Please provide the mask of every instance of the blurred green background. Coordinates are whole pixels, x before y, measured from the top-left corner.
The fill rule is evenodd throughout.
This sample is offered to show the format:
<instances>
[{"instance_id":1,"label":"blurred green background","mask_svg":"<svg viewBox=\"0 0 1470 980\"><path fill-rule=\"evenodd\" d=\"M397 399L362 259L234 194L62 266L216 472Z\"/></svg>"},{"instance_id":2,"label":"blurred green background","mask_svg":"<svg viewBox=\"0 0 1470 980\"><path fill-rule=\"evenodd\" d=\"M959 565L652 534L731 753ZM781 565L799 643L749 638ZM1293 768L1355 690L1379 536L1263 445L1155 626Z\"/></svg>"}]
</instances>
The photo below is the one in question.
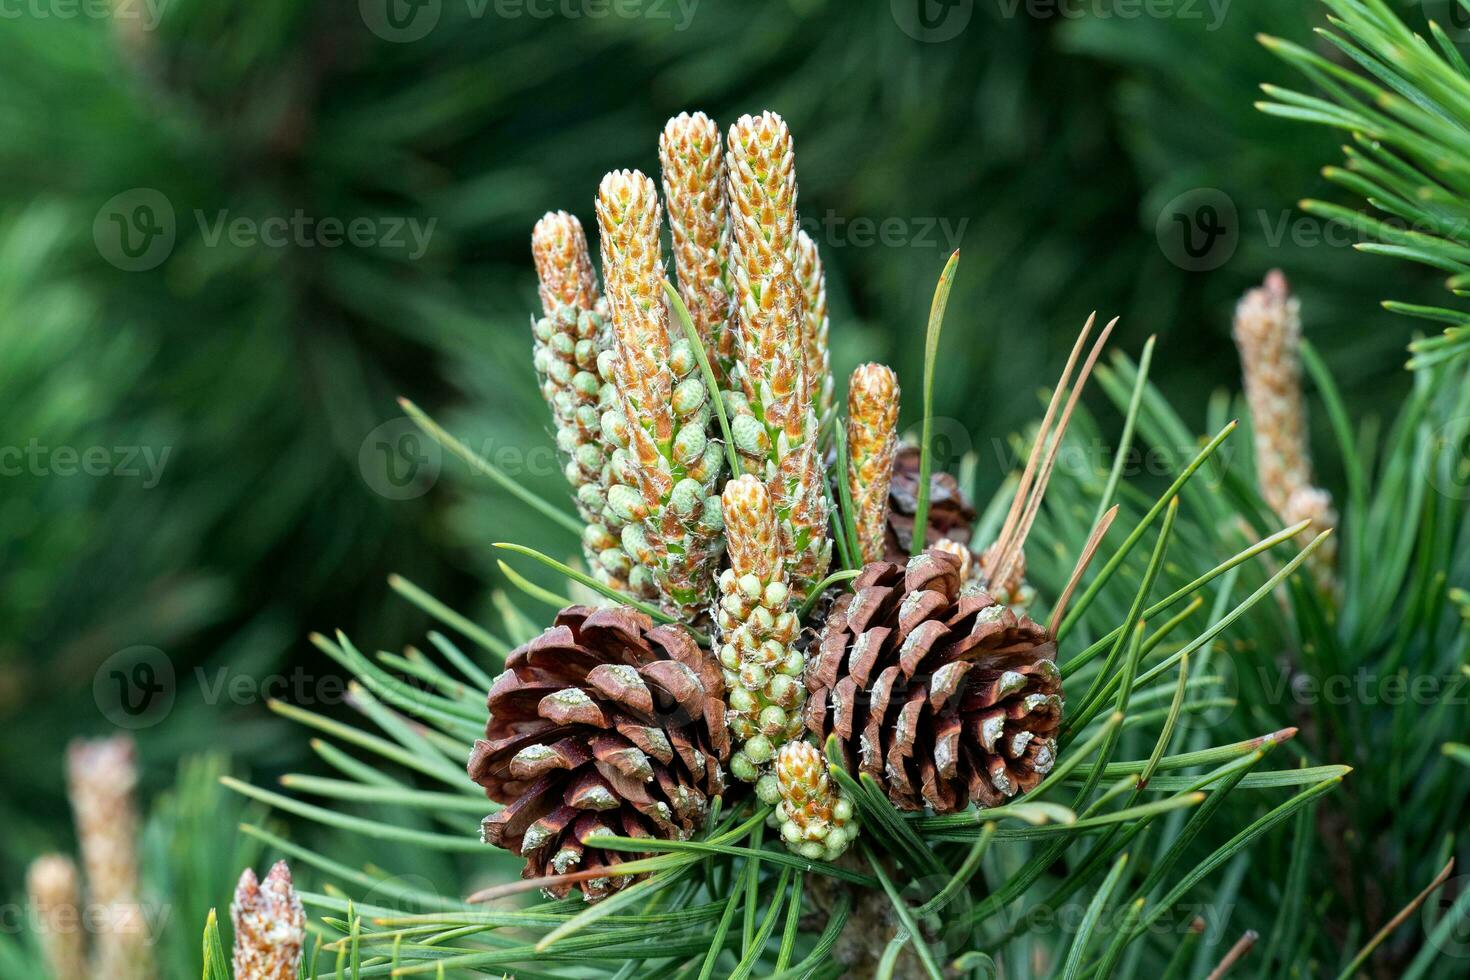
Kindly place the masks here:
<instances>
[{"instance_id":1,"label":"blurred green background","mask_svg":"<svg viewBox=\"0 0 1470 980\"><path fill-rule=\"evenodd\" d=\"M891 362L915 389L929 295L949 250L963 249L935 397L955 451L979 450L982 485L992 486L1010 463L993 449L1038 409L1035 385L1053 376L1089 310L1124 316L1113 345L1132 352L1158 333L1155 376L1186 417L1198 417L1211 391L1237 382L1228 322L1235 297L1272 267L1284 268L1303 300L1307 327L1359 412L1389 407L1407 385L1401 366L1410 326L1378 309L1378 299L1437 300L1433 275L1358 253L1293 208L1301 196L1341 199L1317 174L1336 154L1333 134L1268 118L1252 108L1260 81L1297 81L1253 39L1261 30L1307 43L1323 12L1305 0L906 0L857 4L826 0L423 0L207 2L203 0L32 0L5 6L0 28L0 548L0 726L8 740L0 759L0 891L15 892L24 860L43 847L71 848L60 757L71 736L136 729L152 794L172 781L180 757L209 748L268 778L306 751L261 695L339 710L338 670L305 640L309 631L343 628L367 646L398 646L424 625L385 585L397 571L458 609L488 614L498 577L488 543L509 536L569 555L576 543L412 432L393 399L406 394L542 496L564 496L529 361L528 313L537 306L527 238L541 212L566 207L590 225L596 181L610 168L656 169L656 137L668 115L701 108L723 124L766 107L782 113L797 139L801 213L826 259L837 373L869 358ZM166 691L168 706L128 713L129 684ZM1183 247L1180 222L1209 207L1204 249Z\"/></svg>"}]
</instances>

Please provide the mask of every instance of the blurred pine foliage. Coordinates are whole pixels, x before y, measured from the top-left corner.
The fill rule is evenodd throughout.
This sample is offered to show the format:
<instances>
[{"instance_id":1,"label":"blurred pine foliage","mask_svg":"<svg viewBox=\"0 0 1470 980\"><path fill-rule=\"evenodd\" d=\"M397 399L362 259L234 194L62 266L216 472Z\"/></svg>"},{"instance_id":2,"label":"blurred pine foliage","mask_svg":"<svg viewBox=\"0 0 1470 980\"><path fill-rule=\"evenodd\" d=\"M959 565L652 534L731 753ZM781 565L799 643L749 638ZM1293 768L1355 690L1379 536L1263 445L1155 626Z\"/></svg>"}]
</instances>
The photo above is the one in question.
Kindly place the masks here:
<instances>
[{"instance_id":1,"label":"blurred pine foliage","mask_svg":"<svg viewBox=\"0 0 1470 980\"><path fill-rule=\"evenodd\" d=\"M1405 327L1375 308L1384 294L1414 300L1402 267L1336 247L1273 248L1256 212L1283 220L1331 151L1330 136L1255 113L1255 83L1290 75L1252 40L1258 30L1309 43L1315 4L1233 0L1221 20L1033 17L1025 3L977 0L955 38L925 44L899 28L893 5L791 0L657 5L667 17L497 17L497 6L442 0L437 26L416 42L387 41L367 27L363 4L172 2L109 19L25 15L0 31L0 128L0 376L6 393L5 446L146 447L170 453L157 487L126 478L7 476L0 514L7 586L0 601L0 723L15 739L0 761L0 782L26 788L25 813L61 813L57 759L70 731L106 727L92 700L93 675L112 652L141 643L165 650L177 671L180 704L164 724L141 733L146 759L163 773L177 754L207 743L256 750L256 766L277 766L262 704L205 705L195 665L258 676L297 661L316 674L333 668L300 640L309 627L402 637L402 604L383 602L385 574L397 570L460 608L485 607L488 548L511 520L524 540L555 540L548 526L444 458L459 493L392 500L378 493L377 451L417 452L376 427L400 415L392 396L411 395L540 494L564 494L559 472L531 450L548 442L526 355L534 290L526 254L530 224L549 207L589 212L598 176L618 166L654 167L654 137L669 114L700 106L725 124L742 112L773 107L802 135L802 210L827 259L839 376L861 359L883 359L915 378L933 270L954 244L967 252L953 306L987 313L946 328L963 363L940 370L935 397L955 454L978 451L982 485L993 485L1010 462L978 440L1034 415L1036 399L1012 379L1048 376L1091 307L1128 311L1116 344L1134 350L1155 330L1179 352L1160 384L1187 412L1234 373L1225 312L1242 287L1274 264L1288 269L1314 319L1339 331L1323 351L1350 394L1391 394ZM244 219L398 217L435 222L426 253L410 261L402 248L210 245L207 235L221 212ZM1198 186L1224 189L1242 215L1240 248L1218 271L1189 272L1169 262L1154 234L1164 204ZM103 259L93 233L113 198L144 187L161 193L175 211L177 243L157 268L130 273ZM6 811L19 853L51 834Z\"/></svg>"}]
</instances>

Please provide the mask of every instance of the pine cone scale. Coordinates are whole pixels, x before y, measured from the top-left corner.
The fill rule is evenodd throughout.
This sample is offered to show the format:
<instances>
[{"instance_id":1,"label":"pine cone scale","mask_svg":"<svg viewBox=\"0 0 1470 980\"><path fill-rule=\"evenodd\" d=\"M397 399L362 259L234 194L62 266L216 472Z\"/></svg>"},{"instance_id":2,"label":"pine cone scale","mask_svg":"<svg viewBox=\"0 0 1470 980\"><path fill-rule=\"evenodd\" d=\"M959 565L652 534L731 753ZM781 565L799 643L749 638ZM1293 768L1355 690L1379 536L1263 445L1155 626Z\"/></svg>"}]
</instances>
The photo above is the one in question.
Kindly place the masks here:
<instances>
[{"instance_id":1,"label":"pine cone scale","mask_svg":"<svg viewBox=\"0 0 1470 980\"><path fill-rule=\"evenodd\" d=\"M556 769L572 771L590 761L585 749L580 742L571 738L565 738L550 745L537 741L520 750L511 758L509 770L512 776L521 780L533 781Z\"/></svg>"},{"instance_id":2,"label":"pine cone scale","mask_svg":"<svg viewBox=\"0 0 1470 980\"><path fill-rule=\"evenodd\" d=\"M894 458L888 492L888 511L885 559L891 562L906 562L912 547L920 468L920 452L917 447L907 446L898 450ZM975 510L952 475L937 471L931 474L928 519L925 535L925 545L932 547L946 540L962 545L970 543L972 527L977 515Z\"/></svg>"}]
</instances>

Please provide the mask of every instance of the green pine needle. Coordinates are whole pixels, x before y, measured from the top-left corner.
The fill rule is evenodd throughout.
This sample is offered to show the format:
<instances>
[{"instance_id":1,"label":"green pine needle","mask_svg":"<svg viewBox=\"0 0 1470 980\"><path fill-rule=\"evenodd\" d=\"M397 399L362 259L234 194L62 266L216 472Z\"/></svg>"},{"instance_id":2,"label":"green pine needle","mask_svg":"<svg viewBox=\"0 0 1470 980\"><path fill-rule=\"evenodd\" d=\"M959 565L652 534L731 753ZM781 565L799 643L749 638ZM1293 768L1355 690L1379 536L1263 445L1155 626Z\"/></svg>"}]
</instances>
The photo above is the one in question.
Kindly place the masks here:
<instances>
[{"instance_id":1,"label":"green pine needle","mask_svg":"<svg viewBox=\"0 0 1470 980\"><path fill-rule=\"evenodd\" d=\"M914 532L911 555L921 554L927 546L927 527L930 498L930 482L932 471L932 449L933 391L940 333L960 254L957 248L949 258L942 272L932 300L925 340L925 359L922 396L923 414L921 434L919 479L914 521Z\"/></svg>"},{"instance_id":2,"label":"green pine needle","mask_svg":"<svg viewBox=\"0 0 1470 980\"><path fill-rule=\"evenodd\" d=\"M572 515L558 508L506 474L446 431L413 402L406 398L400 398L399 403L407 415L435 441L466 462L471 468L493 480L498 486L572 533L580 540L583 530L582 524Z\"/></svg>"}]
</instances>

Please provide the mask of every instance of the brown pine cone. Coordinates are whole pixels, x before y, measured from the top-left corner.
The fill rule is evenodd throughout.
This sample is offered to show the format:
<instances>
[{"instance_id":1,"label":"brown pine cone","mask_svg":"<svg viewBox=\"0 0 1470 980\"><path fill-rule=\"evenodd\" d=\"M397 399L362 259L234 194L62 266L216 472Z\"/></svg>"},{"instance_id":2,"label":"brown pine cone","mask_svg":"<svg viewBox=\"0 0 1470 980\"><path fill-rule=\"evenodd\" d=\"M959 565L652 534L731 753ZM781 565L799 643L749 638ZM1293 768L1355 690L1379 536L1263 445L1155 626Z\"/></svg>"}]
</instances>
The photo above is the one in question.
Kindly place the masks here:
<instances>
[{"instance_id":1,"label":"brown pine cone","mask_svg":"<svg viewBox=\"0 0 1470 980\"><path fill-rule=\"evenodd\" d=\"M885 557L888 561L903 562L910 556L919 483L920 450L913 446L903 446L898 451L894 461L890 485ZM969 544L976 511L961 489L953 475L935 470L930 477L930 491L926 547L945 539L962 544Z\"/></svg>"},{"instance_id":2,"label":"brown pine cone","mask_svg":"<svg viewBox=\"0 0 1470 980\"><path fill-rule=\"evenodd\" d=\"M936 813L956 812L973 803L990 808L1033 788L1052 767L1062 712L1061 678L1055 663L1055 641L1043 627L1009 609L978 588L962 589L959 559L947 551L932 549L904 563L869 563L831 612L807 670L807 726L820 740L836 732L861 771L871 775L899 808L913 811L929 805Z\"/></svg>"},{"instance_id":3,"label":"brown pine cone","mask_svg":"<svg viewBox=\"0 0 1470 980\"><path fill-rule=\"evenodd\" d=\"M482 821L484 840L526 857L525 879L610 867L643 855L584 847L584 840L595 833L658 839L686 839L703 827L710 799L724 792L723 764L729 755L722 674L718 663L679 626L654 626L650 617L626 607L599 609L574 605L560 611L552 628L512 652L487 697L490 716L484 740L477 741L468 765L469 775L505 808ZM638 879L627 876L597 876L544 889L559 898L578 886L589 901L603 897Z\"/></svg>"}]
</instances>

